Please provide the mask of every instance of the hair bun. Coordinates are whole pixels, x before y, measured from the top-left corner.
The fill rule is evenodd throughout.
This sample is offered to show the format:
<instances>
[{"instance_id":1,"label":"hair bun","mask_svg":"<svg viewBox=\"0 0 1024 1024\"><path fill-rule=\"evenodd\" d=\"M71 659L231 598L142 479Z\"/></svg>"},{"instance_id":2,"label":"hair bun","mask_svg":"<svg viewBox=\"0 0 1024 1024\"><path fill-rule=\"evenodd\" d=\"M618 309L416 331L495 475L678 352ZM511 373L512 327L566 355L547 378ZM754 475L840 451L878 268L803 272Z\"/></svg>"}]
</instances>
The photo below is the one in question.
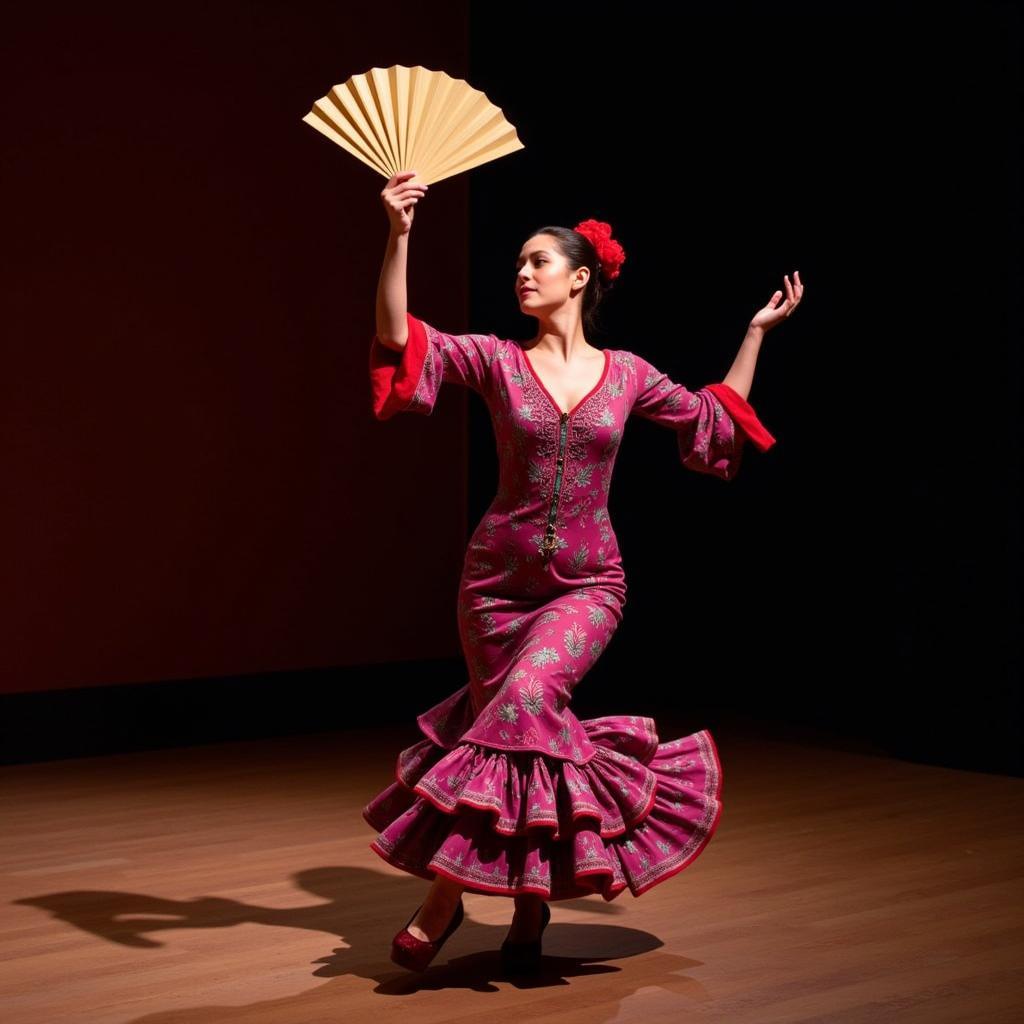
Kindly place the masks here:
<instances>
[{"instance_id":1,"label":"hair bun","mask_svg":"<svg viewBox=\"0 0 1024 1024\"><path fill-rule=\"evenodd\" d=\"M603 275L610 283L620 275L620 268L625 259L625 252L620 243L612 237L610 224L594 219L586 219L577 224L574 230L583 235L592 243L597 253Z\"/></svg>"}]
</instances>

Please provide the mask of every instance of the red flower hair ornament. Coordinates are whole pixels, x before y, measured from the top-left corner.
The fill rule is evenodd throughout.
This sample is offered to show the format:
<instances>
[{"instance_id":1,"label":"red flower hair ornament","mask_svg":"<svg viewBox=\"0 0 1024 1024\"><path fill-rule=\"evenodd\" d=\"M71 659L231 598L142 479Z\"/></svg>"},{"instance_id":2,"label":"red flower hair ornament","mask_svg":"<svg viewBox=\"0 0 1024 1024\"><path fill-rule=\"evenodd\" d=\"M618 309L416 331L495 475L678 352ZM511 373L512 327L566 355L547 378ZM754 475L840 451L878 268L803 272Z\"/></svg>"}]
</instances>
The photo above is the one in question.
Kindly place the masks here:
<instances>
[{"instance_id":1,"label":"red flower hair ornament","mask_svg":"<svg viewBox=\"0 0 1024 1024\"><path fill-rule=\"evenodd\" d=\"M602 277L609 283L619 277L621 265L625 260L625 253L620 243L611 236L611 226L607 223L592 219L586 219L577 224L574 230L590 240L597 252L601 268Z\"/></svg>"}]
</instances>

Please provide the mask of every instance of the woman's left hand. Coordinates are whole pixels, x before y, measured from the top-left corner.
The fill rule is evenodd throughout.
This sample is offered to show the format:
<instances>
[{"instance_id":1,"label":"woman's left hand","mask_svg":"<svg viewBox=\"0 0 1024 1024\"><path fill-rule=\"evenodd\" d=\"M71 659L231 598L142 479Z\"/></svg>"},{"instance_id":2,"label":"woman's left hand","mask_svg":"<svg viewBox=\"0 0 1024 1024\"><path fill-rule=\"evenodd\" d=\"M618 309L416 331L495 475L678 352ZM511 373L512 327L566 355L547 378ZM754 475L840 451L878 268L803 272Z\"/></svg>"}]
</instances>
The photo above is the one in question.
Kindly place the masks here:
<instances>
[{"instance_id":1,"label":"woman's left hand","mask_svg":"<svg viewBox=\"0 0 1024 1024\"><path fill-rule=\"evenodd\" d=\"M776 305L784 293L780 290L775 291L767 305L757 312L750 323L750 327L760 327L765 332L790 316L801 300L803 292L803 286L800 280L798 271L794 271L793 280L795 284L791 284L788 275L784 275L784 281L787 297L781 305Z\"/></svg>"}]
</instances>

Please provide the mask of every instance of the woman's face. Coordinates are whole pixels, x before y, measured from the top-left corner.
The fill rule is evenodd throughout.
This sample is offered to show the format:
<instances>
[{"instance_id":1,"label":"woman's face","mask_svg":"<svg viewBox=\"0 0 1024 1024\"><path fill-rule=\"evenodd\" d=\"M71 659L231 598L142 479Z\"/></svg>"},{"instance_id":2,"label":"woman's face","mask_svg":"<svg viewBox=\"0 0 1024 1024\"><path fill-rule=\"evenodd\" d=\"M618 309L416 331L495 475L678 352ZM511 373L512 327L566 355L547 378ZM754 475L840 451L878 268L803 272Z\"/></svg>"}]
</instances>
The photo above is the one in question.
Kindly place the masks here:
<instances>
[{"instance_id":1,"label":"woman's face","mask_svg":"<svg viewBox=\"0 0 1024 1024\"><path fill-rule=\"evenodd\" d=\"M590 272L585 266L570 272L567 261L556 249L556 240L551 235L539 234L529 239L523 246L516 263L515 288L520 307L525 312L536 312L558 308L571 297L580 293L585 285Z\"/></svg>"}]
</instances>

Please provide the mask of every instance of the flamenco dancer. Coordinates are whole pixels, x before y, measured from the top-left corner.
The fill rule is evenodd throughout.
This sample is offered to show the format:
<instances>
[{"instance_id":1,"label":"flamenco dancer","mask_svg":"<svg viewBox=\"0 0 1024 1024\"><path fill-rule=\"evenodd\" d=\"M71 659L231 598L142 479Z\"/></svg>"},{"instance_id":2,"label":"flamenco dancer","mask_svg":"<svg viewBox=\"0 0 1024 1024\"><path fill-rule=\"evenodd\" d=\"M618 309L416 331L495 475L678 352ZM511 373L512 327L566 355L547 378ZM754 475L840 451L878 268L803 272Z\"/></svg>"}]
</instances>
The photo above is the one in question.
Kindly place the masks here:
<instances>
[{"instance_id":1,"label":"flamenco dancer","mask_svg":"<svg viewBox=\"0 0 1024 1024\"><path fill-rule=\"evenodd\" d=\"M513 897L516 911L500 957L507 973L537 970L551 902L596 894L610 901L628 887L635 898L693 863L709 842L721 817L722 767L708 730L662 742L651 718L626 713L579 721L569 706L575 688L606 647L622 618L627 582L607 503L614 465L628 416L645 417L676 432L681 465L729 481L736 475L747 440L763 453L776 442L746 400L763 335L790 315L803 295L798 272L755 314L726 379L691 392L634 352L589 344L596 307L619 274L626 255L606 223L586 219L573 228L545 226L526 239L515 262L515 292L522 312L538 321L535 337L522 342L485 334L449 335L407 312L406 283L408 243L416 205L430 186L408 183L415 170L393 175L380 193L391 227L379 284L369 364L374 415L381 421L399 412L431 414L443 382L456 383L480 393L492 415L500 469L498 491L469 540L458 591L457 618L469 682L416 719L424 737L398 754L394 781L364 807L363 818L378 834L369 847L394 867L433 882L424 901L393 940L391 958L398 965L422 971L464 919L462 891Z\"/></svg>"}]
</instances>

